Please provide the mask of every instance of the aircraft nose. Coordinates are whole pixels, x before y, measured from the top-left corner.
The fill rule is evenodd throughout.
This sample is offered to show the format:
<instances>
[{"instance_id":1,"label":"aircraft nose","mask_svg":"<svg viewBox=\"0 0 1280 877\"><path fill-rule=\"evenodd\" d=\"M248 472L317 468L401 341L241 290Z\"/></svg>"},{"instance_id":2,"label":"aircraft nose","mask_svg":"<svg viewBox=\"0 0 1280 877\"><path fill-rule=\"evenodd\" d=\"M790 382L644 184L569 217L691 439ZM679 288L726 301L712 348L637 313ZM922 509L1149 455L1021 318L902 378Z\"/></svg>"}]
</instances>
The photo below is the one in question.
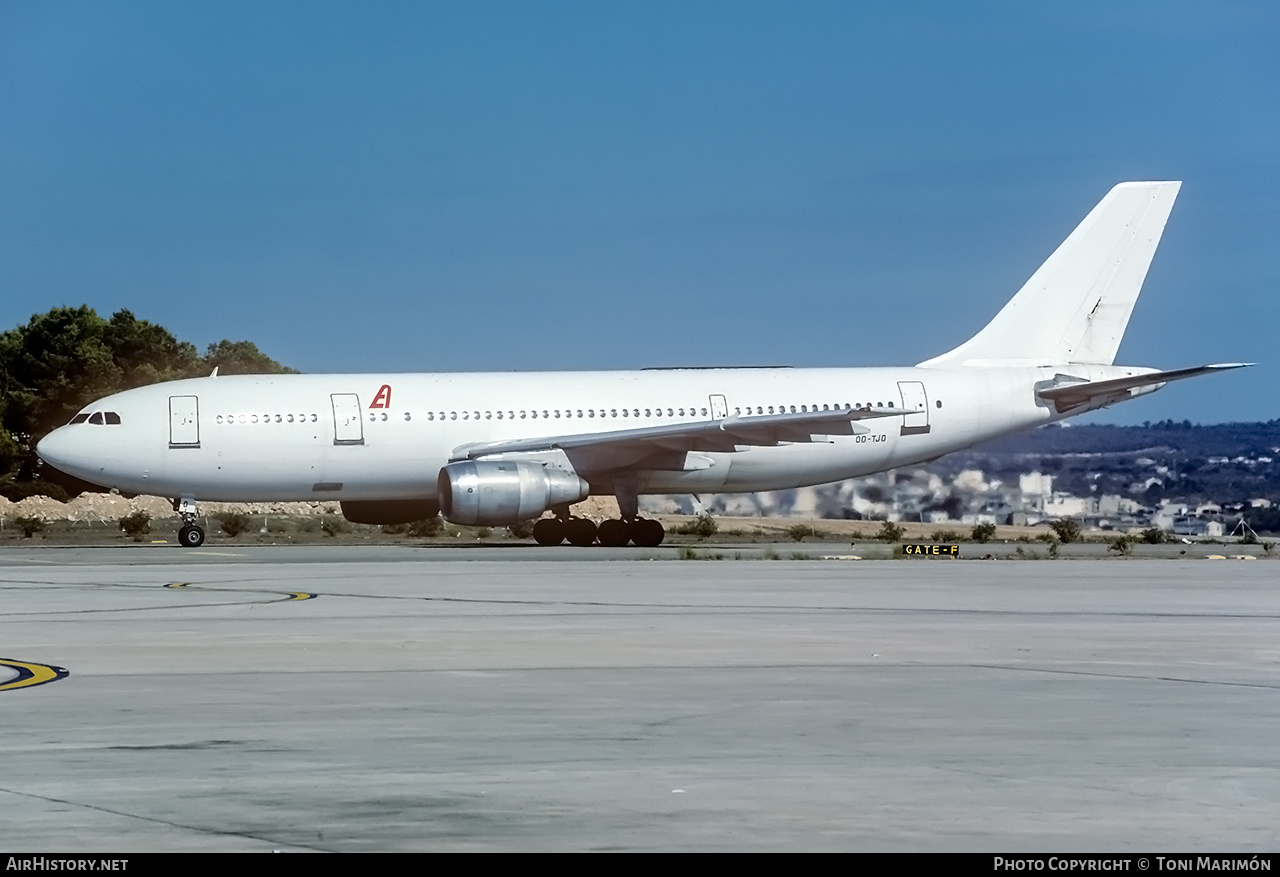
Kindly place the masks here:
<instances>
[{"instance_id":1,"label":"aircraft nose","mask_svg":"<svg viewBox=\"0 0 1280 877\"><path fill-rule=\"evenodd\" d=\"M71 454L71 445L66 427L59 427L47 435L38 442L36 450L39 457L47 463L57 468L61 469L70 462Z\"/></svg>"}]
</instances>

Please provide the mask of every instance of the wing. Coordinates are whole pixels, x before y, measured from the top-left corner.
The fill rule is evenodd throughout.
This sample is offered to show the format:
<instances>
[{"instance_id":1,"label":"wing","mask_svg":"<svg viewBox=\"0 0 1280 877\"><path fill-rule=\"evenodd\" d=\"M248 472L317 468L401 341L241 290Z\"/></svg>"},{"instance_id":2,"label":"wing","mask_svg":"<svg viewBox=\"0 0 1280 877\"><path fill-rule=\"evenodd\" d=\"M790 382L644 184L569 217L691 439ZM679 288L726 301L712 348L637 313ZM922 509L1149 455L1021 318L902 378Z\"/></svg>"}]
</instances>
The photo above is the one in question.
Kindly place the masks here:
<instances>
[{"instance_id":1,"label":"wing","mask_svg":"<svg viewBox=\"0 0 1280 877\"><path fill-rule=\"evenodd\" d=\"M857 421L911 414L910 410L888 407L865 407L831 411L766 415L734 415L718 420L698 421L621 430L462 445L454 449L453 461L504 455L562 451L574 457L608 461L607 469L630 465L649 457L694 452L734 452L746 447L821 441L832 435L853 435L870 432ZM582 459L588 469L598 467Z\"/></svg>"},{"instance_id":2,"label":"wing","mask_svg":"<svg viewBox=\"0 0 1280 877\"><path fill-rule=\"evenodd\" d=\"M1252 363L1223 363L1161 372L1157 372L1110 380L1076 383L1044 388L1036 391L1040 397L1054 403L1056 410L1060 413L1088 404L1099 402L1109 403L1126 399L1139 394L1132 391L1148 387L1155 389L1166 383L1210 373L1249 366Z\"/></svg>"}]
</instances>

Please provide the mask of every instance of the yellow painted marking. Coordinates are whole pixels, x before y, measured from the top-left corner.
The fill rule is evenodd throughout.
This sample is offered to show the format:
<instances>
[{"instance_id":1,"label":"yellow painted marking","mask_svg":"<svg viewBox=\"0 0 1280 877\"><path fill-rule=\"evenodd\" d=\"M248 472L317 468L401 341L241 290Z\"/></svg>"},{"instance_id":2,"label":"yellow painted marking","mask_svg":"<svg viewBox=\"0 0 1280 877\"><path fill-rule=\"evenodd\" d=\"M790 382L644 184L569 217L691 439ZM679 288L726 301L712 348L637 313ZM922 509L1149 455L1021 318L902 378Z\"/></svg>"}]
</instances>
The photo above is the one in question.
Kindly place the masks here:
<instances>
[{"instance_id":1,"label":"yellow painted marking","mask_svg":"<svg viewBox=\"0 0 1280 877\"><path fill-rule=\"evenodd\" d=\"M1225 555L1213 554L1207 556L1207 559L1215 559L1213 560L1227 559Z\"/></svg>"},{"instance_id":2,"label":"yellow painted marking","mask_svg":"<svg viewBox=\"0 0 1280 877\"><path fill-rule=\"evenodd\" d=\"M318 598L318 594L306 592L283 592L259 589L241 588L220 588L204 586L185 582L175 582L164 585L165 588L174 589L187 589L226 592L262 594L280 594L286 598L281 601L267 601L270 602L284 602L308 600Z\"/></svg>"},{"instance_id":3,"label":"yellow painted marking","mask_svg":"<svg viewBox=\"0 0 1280 877\"><path fill-rule=\"evenodd\" d=\"M67 677L70 673L66 669L50 665L0 658L0 666L5 666L17 669L19 674L17 678L0 685L0 691L31 687L59 680Z\"/></svg>"}]
</instances>

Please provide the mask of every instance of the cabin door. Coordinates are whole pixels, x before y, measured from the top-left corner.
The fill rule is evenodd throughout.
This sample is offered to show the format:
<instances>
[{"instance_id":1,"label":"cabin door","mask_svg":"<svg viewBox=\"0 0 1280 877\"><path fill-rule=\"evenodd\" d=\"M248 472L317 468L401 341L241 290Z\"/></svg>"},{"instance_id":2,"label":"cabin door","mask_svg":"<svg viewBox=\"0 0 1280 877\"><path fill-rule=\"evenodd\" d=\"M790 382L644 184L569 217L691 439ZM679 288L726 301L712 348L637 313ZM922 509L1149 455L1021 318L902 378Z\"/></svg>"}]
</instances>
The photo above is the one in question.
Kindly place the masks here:
<instances>
[{"instance_id":1,"label":"cabin door","mask_svg":"<svg viewBox=\"0 0 1280 877\"><path fill-rule=\"evenodd\" d=\"M710 395L709 399L711 404L711 415L713 420L721 420L726 418L728 414L726 396L717 394L715 395Z\"/></svg>"},{"instance_id":2,"label":"cabin door","mask_svg":"<svg viewBox=\"0 0 1280 877\"><path fill-rule=\"evenodd\" d=\"M898 382L903 408L914 413L903 416L900 434L904 436L930 433L928 402L927 394L922 382L914 381Z\"/></svg>"},{"instance_id":3,"label":"cabin door","mask_svg":"<svg viewBox=\"0 0 1280 877\"><path fill-rule=\"evenodd\" d=\"M334 420L334 445L364 445L363 424L358 397L356 394L330 394Z\"/></svg>"},{"instance_id":4,"label":"cabin door","mask_svg":"<svg viewBox=\"0 0 1280 877\"><path fill-rule=\"evenodd\" d=\"M200 441L198 415L198 396L170 396L169 400L170 416L170 432L169 447L176 448L200 447Z\"/></svg>"}]
</instances>

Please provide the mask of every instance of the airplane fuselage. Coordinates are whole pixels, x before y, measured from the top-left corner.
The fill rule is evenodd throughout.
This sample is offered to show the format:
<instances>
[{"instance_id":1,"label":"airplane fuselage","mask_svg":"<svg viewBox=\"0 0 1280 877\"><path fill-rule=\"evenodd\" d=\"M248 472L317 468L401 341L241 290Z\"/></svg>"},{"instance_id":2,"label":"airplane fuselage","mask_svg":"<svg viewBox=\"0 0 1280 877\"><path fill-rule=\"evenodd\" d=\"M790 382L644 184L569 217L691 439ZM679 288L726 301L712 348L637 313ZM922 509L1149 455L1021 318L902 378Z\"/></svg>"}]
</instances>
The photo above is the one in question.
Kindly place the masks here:
<instances>
[{"instance_id":1,"label":"airplane fuselage","mask_svg":"<svg viewBox=\"0 0 1280 877\"><path fill-rule=\"evenodd\" d=\"M743 448L733 453L680 452L639 463L635 473L637 493L746 492L820 484L928 460L973 444L1061 418L1034 393L1038 383L1053 379L1056 369L1048 368L674 369L608 372L230 376L185 380L126 391L84 408L90 418L53 431L41 445L42 454L59 468L88 481L125 492L220 501L391 500L435 497L438 473L467 444L573 433L599 433L652 426L871 406L901 408L905 414L868 421L865 434L827 436L820 441ZM1076 375L1092 381L1138 373L1143 369L1091 366ZM119 423L90 423L99 412L118 415ZM592 493L612 493L607 482L592 484ZM62 444L77 446L77 456L60 454Z\"/></svg>"}]
</instances>

